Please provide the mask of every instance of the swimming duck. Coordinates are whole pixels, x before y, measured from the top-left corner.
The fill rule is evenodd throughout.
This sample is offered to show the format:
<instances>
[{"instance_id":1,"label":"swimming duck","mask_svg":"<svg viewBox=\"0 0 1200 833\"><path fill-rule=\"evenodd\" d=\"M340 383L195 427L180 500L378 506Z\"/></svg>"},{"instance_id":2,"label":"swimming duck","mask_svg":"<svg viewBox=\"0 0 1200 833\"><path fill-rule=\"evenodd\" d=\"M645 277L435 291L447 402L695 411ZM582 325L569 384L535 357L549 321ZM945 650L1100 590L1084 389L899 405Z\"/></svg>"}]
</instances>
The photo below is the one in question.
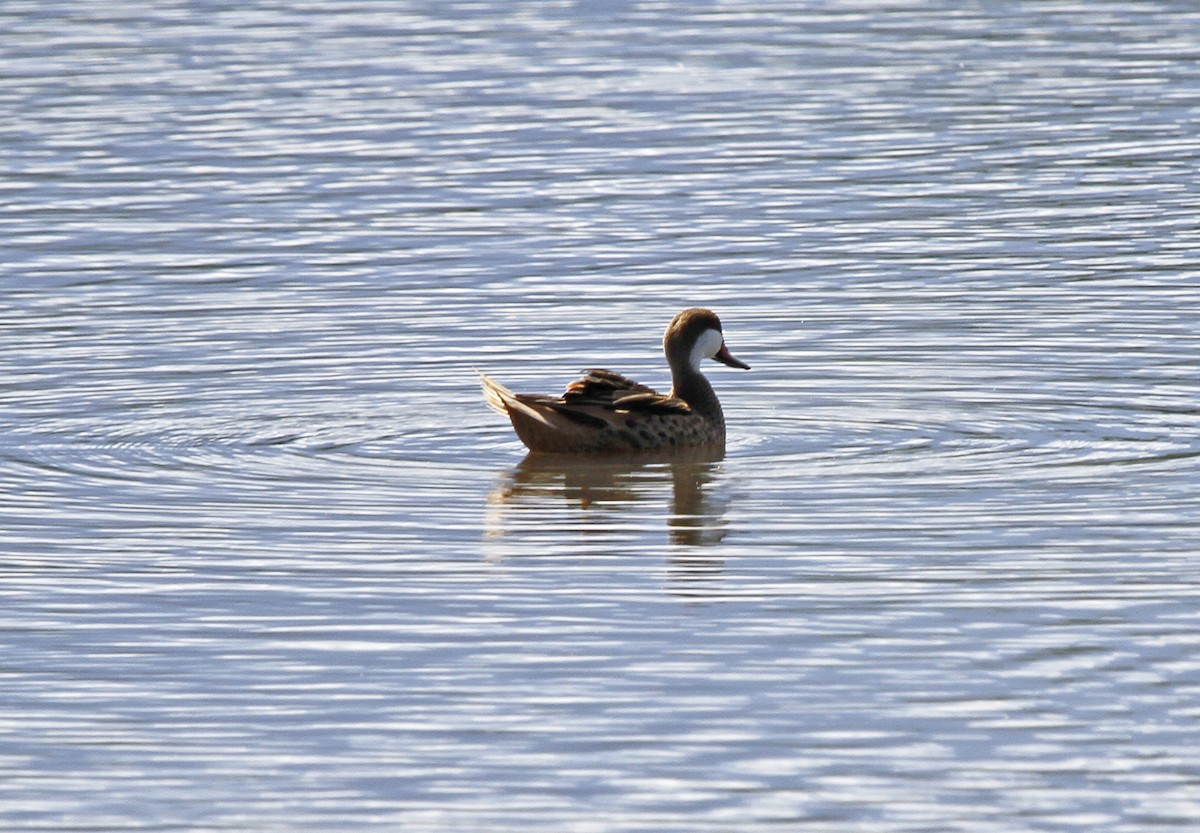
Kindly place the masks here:
<instances>
[{"instance_id":1,"label":"swimming duck","mask_svg":"<svg viewBox=\"0 0 1200 833\"><path fill-rule=\"evenodd\" d=\"M481 384L488 405L510 419L519 438L531 451L558 453L625 452L681 446L725 445L725 423L721 407L713 388L700 371L701 360L711 358L733 367L749 370L749 365L734 357L725 345L719 318L708 309L690 308L676 315L664 333L663 347L672 375L672 390L665 396L614 371L590 369L585 376L569 385L562 396L516 394L481 373Z\"/></svg>"}]
</instances>

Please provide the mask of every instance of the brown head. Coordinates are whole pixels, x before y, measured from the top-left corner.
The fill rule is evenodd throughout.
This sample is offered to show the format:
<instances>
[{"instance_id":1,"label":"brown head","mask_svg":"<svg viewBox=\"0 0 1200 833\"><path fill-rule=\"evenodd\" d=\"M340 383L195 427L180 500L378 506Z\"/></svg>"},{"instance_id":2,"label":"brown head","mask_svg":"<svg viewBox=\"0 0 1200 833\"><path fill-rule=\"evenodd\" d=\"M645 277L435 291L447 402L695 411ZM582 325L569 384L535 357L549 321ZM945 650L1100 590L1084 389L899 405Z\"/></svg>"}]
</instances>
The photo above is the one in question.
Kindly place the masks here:
<instances>
[{"instance_id":1,"label":"brown head","mask_svg":"<svg viewBox=\"0 0 1200 833\"><path fill-rule=\"evenodd\" d=\"M663 348L671 367L698 372L702 359L711 358L729 366L749 370L750 366L734 357L725 345L720 320L712 311L702 308L690 308L676 315L667 328L663 340Z\"/></svg>"}]
</instances>

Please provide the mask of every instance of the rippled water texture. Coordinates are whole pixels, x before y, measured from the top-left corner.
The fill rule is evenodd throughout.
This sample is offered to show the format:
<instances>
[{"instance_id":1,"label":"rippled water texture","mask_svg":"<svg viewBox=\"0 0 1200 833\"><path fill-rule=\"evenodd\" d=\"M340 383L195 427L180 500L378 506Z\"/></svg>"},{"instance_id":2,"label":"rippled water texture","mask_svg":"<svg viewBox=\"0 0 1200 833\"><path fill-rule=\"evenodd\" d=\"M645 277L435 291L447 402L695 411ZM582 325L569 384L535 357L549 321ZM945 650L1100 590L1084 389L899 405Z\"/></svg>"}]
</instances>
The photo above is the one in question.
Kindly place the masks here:
<instances>
[{"instance_id":1,"label":"rippled water texture","mask_svg":"<svg viewBox=\"0 0 1200 833\"><path fill-rule=\"evenodd\" d=\"M1200 418L1197 208L1200 202L1200 11L1187 2L624 2L76 3L13 1L0 6L0 657L0 829L30 830L461 831L1193 831L1200 825ZM508 426L482 403L476 369L525 392L555 392L584 367L609 366L660 388L668 384L658 342L672 314L695 303L715 308L749 373L711 365L731 431L726 455L572 461L527 458Z\"/></svg>"}]
</instances>

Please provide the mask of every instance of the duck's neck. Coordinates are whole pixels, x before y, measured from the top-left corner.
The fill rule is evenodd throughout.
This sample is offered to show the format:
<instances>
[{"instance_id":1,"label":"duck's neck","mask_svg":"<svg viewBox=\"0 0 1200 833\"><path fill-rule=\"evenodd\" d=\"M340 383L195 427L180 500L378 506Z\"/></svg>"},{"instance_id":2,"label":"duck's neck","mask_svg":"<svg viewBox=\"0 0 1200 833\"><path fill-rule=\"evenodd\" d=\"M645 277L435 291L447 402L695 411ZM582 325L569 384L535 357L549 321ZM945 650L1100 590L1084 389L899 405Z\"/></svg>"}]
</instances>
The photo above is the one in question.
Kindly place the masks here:
<instances>
[{"instance_id":1,"label":"duck's neck","mask_svg":"<svg viewBox=\"0 0 1200 833\"><path fill-rule=\"evenodd\" d=\"M684 400L697 413L710 422L723 428L724 424L723 413L718 399L710 383L698 370L685 363L671 362L672 384L671 396Z\"/></svg>"}]
</instances>

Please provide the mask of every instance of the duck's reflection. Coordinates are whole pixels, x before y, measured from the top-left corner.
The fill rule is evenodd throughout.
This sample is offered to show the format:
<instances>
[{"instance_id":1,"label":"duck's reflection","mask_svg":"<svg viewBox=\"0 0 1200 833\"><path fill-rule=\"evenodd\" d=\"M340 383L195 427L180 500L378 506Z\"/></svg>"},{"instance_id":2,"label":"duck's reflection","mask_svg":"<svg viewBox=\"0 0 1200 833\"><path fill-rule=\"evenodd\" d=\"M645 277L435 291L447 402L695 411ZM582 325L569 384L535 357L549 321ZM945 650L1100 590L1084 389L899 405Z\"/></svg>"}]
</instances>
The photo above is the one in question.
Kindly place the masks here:
<instances>
[{"instance_id":1,"label":"duck's reflection","mask_svg":"<svg viewBox=\"0 0 1200 833\"><path fill-rule=\"evenodd\" d=\"M486 534L489 539L529 537L545 545L544 533L569 530L604 535L644 537L647 518L658 528L665 524L669 543L682 547L701 547L719 543L726 534L725 510L729 499L713 487L724 452L719 449L681 449L668 452L597 456L530 454L503 479L490 494ZM673 564L692 573L719 571L712 561L680 552L672 554Z\"/></svg>"}]
</instances>

